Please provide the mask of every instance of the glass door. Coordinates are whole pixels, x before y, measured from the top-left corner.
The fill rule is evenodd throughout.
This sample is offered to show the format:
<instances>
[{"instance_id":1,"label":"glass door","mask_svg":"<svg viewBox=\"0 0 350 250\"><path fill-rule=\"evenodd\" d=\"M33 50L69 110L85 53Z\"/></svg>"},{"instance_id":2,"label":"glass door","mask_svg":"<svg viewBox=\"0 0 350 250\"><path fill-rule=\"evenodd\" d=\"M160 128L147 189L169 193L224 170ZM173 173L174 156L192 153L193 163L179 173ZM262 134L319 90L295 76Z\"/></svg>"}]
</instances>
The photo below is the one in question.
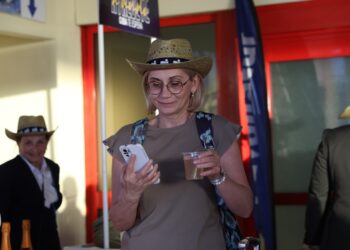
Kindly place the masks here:
<instances>
[{"instance_id":1,"label":"glass door","mask_svg":"<svg viewBox=\"0 0 350 250\"><path fill-rule=\"evenodd\" d=\"M338 118L340 113L350 104L350 56L348 44L346 48L341 44L326 42L336 37L350 41L349 37L344 36L343 32L326 34L317 34L317 40L314 34L306 33L298 39L294 37L292 42L284 37L279 40L275 37L267 42L268 53L266 53L267 66L267 73L269 81L269 89L271 124L273 172L273 181L275 196L275 208L277 249L291 250L300 248L303 241L305 213L307 194L313 160L324 128L333 128L350 122ZM283 43L288 50L280 50L273 45ZM313 49L305 51L305 46ZM340 55L335 51L343 51Z\"/></svg>"}]
</instances>

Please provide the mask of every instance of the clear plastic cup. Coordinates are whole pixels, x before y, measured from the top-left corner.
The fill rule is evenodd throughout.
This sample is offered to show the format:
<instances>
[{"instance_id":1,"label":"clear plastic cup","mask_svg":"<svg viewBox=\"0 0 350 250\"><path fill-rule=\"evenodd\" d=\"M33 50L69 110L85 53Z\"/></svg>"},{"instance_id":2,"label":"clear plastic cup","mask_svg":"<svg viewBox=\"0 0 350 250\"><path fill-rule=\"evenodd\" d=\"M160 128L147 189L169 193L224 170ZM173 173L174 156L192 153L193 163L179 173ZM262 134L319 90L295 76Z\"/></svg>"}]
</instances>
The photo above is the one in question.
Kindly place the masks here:
<instances>
[{"instance_id":1,"label":"clear plastic cup","mask_svg":"<svg viewBox=\"0 0 350 250\"><path fill-rule=\"evenodd\" d=\"M197 159L200 153L201 152L184 152L183 155L184 164L185 176L186 180L199 180L204 178L204 177L200 175L203 169L197 168L195 164L194 165L193 160Z\"/></svg>"}]
</instances>

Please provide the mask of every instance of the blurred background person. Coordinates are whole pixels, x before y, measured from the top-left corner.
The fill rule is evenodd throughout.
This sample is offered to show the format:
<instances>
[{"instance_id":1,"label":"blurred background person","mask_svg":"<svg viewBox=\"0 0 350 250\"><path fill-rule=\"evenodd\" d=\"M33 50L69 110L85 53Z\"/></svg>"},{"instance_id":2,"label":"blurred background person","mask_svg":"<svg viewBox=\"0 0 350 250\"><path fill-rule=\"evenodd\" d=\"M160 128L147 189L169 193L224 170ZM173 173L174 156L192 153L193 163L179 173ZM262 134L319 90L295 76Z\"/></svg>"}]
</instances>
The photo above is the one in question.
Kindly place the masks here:
<instances>
[{"instance_id":1,"label":"blurred background person","mask_svg":"<svg viewBox=\"0 0 350 250\"><path fill-rule=\"evenodd\" d=\"M56 211L61 204L62 200L59 184L59 166L54 162L44 156L47 148L48 143L52 135L56 131L48 131L43 116L21 116L19 119L17 132L12 132L6 129L5 132L9 139L16 141L19 149L19 154L14 158L0 165L0 211L3 222L10 222L11 226L11 244L13 250L20 250L20 246L22 238L22 219L29 219L31 224L31 239L34 250L61 250L56 220Z\"/></svg>"},{"instance_id":2,"label":"blurred background person","mask_svg":"<svg viewBox=\"0 0 350 250\"><path fill-rule=\"evenodd\" d=\"M309 193L305 221L305 228L306 230L303 249L322 250L346 250L350 249L348 238L350 234L350 125L345 125L332 129L325 129L315 157L311 177L309 188ZM340 118L350 118L350 106L340 115Z\"/></svg>"}]
</instances>

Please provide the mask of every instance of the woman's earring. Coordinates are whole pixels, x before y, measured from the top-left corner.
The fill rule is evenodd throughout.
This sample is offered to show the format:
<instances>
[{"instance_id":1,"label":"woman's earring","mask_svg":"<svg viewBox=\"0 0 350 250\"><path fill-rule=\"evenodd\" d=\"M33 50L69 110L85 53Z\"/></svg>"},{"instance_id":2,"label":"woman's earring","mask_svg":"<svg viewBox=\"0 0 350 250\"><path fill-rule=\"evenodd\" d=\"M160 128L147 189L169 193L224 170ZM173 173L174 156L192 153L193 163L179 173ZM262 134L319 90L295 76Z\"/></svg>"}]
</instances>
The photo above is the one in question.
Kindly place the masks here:
<instances>
[{"instance_id":1,"label":"woman's earring","mask_svg":"<svg viewBox=\"0 0 350 250\"><path fill-rule=\"evenodd\" d=\"M191 93L191 98L195 97L194 96L194 93L192 91Z\"/></svg>"}]
</instances>

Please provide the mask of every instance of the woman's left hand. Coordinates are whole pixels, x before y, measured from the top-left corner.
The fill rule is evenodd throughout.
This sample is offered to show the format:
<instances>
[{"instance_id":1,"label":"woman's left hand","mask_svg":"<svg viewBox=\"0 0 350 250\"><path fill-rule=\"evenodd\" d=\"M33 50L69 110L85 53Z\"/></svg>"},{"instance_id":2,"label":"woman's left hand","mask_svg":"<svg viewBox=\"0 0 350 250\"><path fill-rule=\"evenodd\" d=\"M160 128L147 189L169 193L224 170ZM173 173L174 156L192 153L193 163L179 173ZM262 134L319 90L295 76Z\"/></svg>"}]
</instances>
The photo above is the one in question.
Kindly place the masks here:
<instances>
[{"instance_id":1,"label":"woman's left hand","mask_svg":"<svg viewBox=\"0 0 350 250\"><path fill-rule=\"evenodd\" d=\"M218 177L222 174L222 170L220 162L220 157L215 150L206 150L208 151L201 152L198 157L198 158L193 161L197 168L199 168L203 169L201 173L201 176L205 176L209 178L209 179L213 179Z\"/></svg>"}]
</instances>

